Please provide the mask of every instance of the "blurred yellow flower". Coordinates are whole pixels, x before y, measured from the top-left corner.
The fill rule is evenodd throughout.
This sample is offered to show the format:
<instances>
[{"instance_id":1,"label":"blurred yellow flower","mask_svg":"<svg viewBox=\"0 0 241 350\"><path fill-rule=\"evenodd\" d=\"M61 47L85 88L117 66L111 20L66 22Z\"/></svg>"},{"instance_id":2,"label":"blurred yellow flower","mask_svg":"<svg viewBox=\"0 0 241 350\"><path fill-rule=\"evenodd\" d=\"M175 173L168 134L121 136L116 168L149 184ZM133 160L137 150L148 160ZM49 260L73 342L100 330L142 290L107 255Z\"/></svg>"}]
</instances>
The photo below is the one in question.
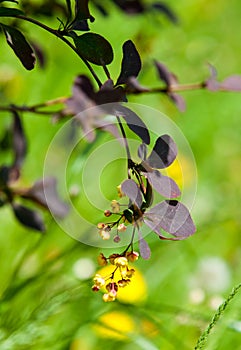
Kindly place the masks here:
<instances>
[{"instance_id":1,"label":"blurred yellow flower","mask_svg":"<svg viewBox=\"0 0 241 350\"><path fill-rule=\"evenodd\" d=\"M175 160L169 167L165 169L165 174L174 180L180 188L181 189L183 189L184 185L189 186L190 185L192 181L193 173L192 165L188 158L187 158L183 155L179 155Z\"/></svg>"},{"instance_id":2,"label":"blurred yellow flower","mask_svg":"<svg viewBox=\"0 0 241 350\"><path fill-rule=\"evenodd\" d=\"M136 330L136 326L133 320L130 316L125 313L118 311L114 311L103 314L98 318L99 323L92 326L94 330L99 336L109 338L120 340L124 340L128 339L128 334L134 333Z\"/></svg>"},{"instance_id":3,"label":"blurred yellow flower","mask_svg":"<svg viewBox=\"0 0 241 350\"><path fill-rule=\"evenodd\" d=\"M147 296L147 286L145 281L142 275L139 270L135 267L135 272L132 278L132 282L123 288L119 288L117 296L117 298L120 302L129 303L137 303L141 302L145 300ZM96 272L102 276L106 276L110 275L113 271L113 266L109 265L108 265ZM122 277L119 271L116 271L114 278L114 282L118 282ZM106 292L104 288L102 292Z\"/></svg>"}]
</instances>

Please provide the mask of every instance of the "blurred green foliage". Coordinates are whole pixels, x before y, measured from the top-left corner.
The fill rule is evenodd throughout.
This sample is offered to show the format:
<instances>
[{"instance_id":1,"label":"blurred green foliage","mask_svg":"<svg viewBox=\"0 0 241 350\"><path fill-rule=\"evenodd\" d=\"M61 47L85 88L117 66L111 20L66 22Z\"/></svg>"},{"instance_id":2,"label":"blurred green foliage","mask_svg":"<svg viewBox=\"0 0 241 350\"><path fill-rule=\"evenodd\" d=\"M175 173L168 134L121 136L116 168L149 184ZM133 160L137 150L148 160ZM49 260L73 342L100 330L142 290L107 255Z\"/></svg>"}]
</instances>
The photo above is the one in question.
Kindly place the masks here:
<instances>
[{"instance_id":1,"label":"blurred green foliage","mask_svg":"<svg viewBox=\"0 0 241 350\"><path fill-rule=\"evenodd\" d=\"M181 115L163 95L144 95L131 97L130 101L153 107L169 116L177 124L191 145L196 161L198 173L198 185L195 204L192 212L198 229L195 235L183 242L163 242L149 234L148 240L152 249L152 255L149 261L137 261L136 266L146 280L147 294L145 301L133 303L126 301L104 304L99 295L91 292L91 275L97 267L96 257L101 249L82 244L68 236L46 212L47 233L43 235L27 230L17 223L8 207L1 208L0 215L1 228L0 235L0 350L26 349L37 350L93 350L118 348L124 350L193 349L201 332L210 320L215 310L234 285L240 282L241 257L240 240L241 224L239 203L241 192L240 187L241 157L240 97L238 93L214 93L207 91L190 91L182 93L187 103L187 111ZM154 58L164 62L179 78L182 83L203 81L208 75L207 62L211 63L218 69L220 80L231 74L241 74L240 22L241 10L239 1L180 0L168 2L180 19L179 25L173 25L160 15L149 15L127 16L111 5L109 17L102 17L93 6L92 11L97 20L90 24L91 30L106 37L113 45L115 59L110 68L111 76L116 79L120 71L121 45L126 39L133 39L145 64L139 80L144 85L155 86L159 84L152 62ZM24 70L1 37L0 88L0 105L6 105L10 103L30 105L70 94L72 83L76 74L88 72L76 55L57 39L30 24L21 24L32 40L37 40L47 53L46 69L37 68L30 72ZM24 164L21 185L28 185L42 176L45 156L52 139L63 124L52 124L48 117L26 114L23 118L29 145L28 155ZM241 349L241 302L238 294L210 337L206 349ZM81 166L94 149L111 137L101 134L94 145L79 144L69 162L68 186L80 185L80 194L75 200L76 207L91 223L97 223L101 218L100 212L93 219L93 210L81 190ZM103 176L103 187L109 199L115 198L123 164L119 162ZM10 114L1 112L0 125L0 136L11 121ZM8 152L0 151L0 162L5 163L12 158ZM75 272L78 260L80 267L88 270L85 277ZM87 224L78 230L94 235L95 231ZM95 68L103 81L104 75L99 66ZM57 28L57 20L44 20ZM99 174L94 173L92 181L98 181Z\"/></svg>"}]
</instances>

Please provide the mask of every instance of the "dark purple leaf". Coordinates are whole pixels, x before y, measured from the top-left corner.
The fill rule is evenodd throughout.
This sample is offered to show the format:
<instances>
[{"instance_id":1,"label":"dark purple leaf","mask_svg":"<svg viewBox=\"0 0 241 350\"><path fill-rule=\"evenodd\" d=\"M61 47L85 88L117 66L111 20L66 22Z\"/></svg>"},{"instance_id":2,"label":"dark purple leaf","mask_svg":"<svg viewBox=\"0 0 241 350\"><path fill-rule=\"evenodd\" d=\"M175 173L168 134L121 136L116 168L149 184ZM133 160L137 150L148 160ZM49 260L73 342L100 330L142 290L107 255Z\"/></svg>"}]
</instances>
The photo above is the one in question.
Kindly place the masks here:
<instances>
[{"instance_id":1,"label":"dark purple leaf","mask_svg":"<svg viewBox=\"0 0 241 350\"><path fill-rule=\"evenodd\" d=\"M94 17L90 15L89 8L89 0L75 0L75 21L83 20L88 19L92 22L94 21Z\"/></svg>"},{"instance_id":2,"label":"dark purple leaf","mask_svg":"<svg viewBox=\"0 0 241 350\"><path fill-rule=\"evenodd\" d=\"M138 52L134 44L131 40L129 40L124 43L122 48L123 50L123 57L121 67L121 71L119 77L118 77L116 85L118 85L126 83L128 78L133 77L137 77L141 69L141 60Z\"/></svg>"},{"instance_id":3,"label":"dark purple leaf","mask_svg":"<svg viewBox=\"0 0 241 350\"><path fill-rule=\"evenodd\" d=\"M42 48L43 47L40 47L39 43L38 43L31 41L31 46L33 49L35 53L36 58L38 59L39 64L41 68L45 68L46 63L46 59L45 54Z\"/></svg>"},{"instance_id":4,"label":"dark purple leaf","mask_svg":"<svg viewBox=\"0 0 241 350\"><path fill-rule=\"evenodd\" d=\"M118 105L115 109L115 111L116 115L124 118L129 128L137 135L138 135L145 144L150 144L150 136L147 127L137 114L128 108L121 105Z\"/></svg>"},{"instance_id":5,"label":"dark purple leaf","mask_svg":"<svg viewBox=\"0 0 241 350\"><path fill-rule=\"evenodd\" d=\"M35 62L36 61L34 53L31 47L26 40L23 34L18 30L12 27L1 24L2 27L8 44L13 50L15 54L19 59L23 65L27 70L31 70L34 68Z\"/></svg>"},{"instance_id":6,"label":"dark purple leaf","mask_svg":"<svg viewBox=\"0 0 241 350\"><path fill-rule=\"evenodd\" d=\"M150 89L140 85L140 84L137 79L133 76L132 76L128 78L126 82L126 88L128 91L129 92L141 93L145 92L149 92L150 90Z\"/></svg>"},{"instance_id":7,"label":"dark purple leaf","mask_svg":"<svg viewBox=\"0 0 241 350\"><path fill-rule=\"evenodd\" d=\"M144 196L145 201L144 208L147 208L151 206L153 201L153 194L152 187L149 181L147 179L146 190Z\"/></svg>"},{"instance_id":8,"label":"dark purple leaf","mask_svg":"<svg viewBox=\"0 0 241 350\"><path fill-rule=\"evenodd\" d=\"M0 167L0 188L2 187L6 187L9 181L10 173L10 168L7 166L3 165L1 166Z\"/></svg>"},{"instance_id":9,"label":"dark purple leaf","mask_svg":"<svg viewBox=\"0 0 241 350\"><path fill-rule=\"evenodd\" d=\"M168 93L168 95L174 103L178 109L182 112L184 112L186 109L186 105L185 101L182 96L179 95L175 93Z\"/></svg>"},{"instance_id":10,"label":"dark purple leaf","mask_svg":"<svg viewBox=\"0 0 241 350\"><path fill-rule=\"evenodd\" d=\"M157 69L158 73L158 74L160 78L167 86L168 87L172 85L176 85L178 82L177 77L172 73L169 70L165 65L155 60L154 63Z\"/></svg>"},{"instance_id":11,"label":"dark purple leaf","mask_svg":"<svg viewBox=\"0 0 241 350\"><path fill-rule=\"evenodd\" d=\"M172 163L175 159L177 155L177 147L175 143L172 138L168 135L162 135L157 139L153 149L149 157L147 158L146 163L153 168L162 169L167 167L172 164ZM143 165L145 168L144 164Z\"/></svg>"},{"instance_id":12,"label":"dark purple leaf","mask_svg":"<svg viewBox=\"0 0 241 350\"><path fill-rule=\"evenodd\" d=\"M13 167L20 168L23 162L26 155L27 147L26 136L25 138L24 130L22 125L21 120L17 112L13 112L13 148L15 157L13 165Z\"/></svg>"},{"instance_id":13,"label":"dark purple leaf","mask_svg":"<svg viewBox=\"0 0 241 350\"><path fill-rule=\"evenodd\" d=\"M184 205L176 200L167 200L158 204L148 211L145 215L145 223L156 233L163 239L169 239L159 233L161 228L174 236L176 240L184 239L193 234L196 230L195 226L188 210Z\"/></svg>"},{"instance_id":14,"label":"dark purple leaf","mask_svg":"<svg viewBox=\"0 0 241 350\"><path fill-rule=\"evenodd\" d=\"M146 160L147 152L147 148L146 144L142 143L138 148L138 157L142 160Z\"/></svg>"},{"instance_id":15,"label":"dark purple leaf","mask_svg":"<svg viewBox=\"0 0 241 350\"><path fill-rule=\"evenodd\" d=\"M95 102L99 105L104 104L115 102L122 102L124 98L125 95L124 90L121 86L114 88L113 81L110 79L109 79L102 85L99 91L95 94L94 98Z\"/></svg>"},{"instance_id":16,"label":"dark purple leaf","mask_svg":"<svg viewBox=\"0 0 241 350\"><path fill-rule=\"evenodd\" d=\"M152 3L152 7L157 10L164 14L172 23L176 24L178 23L178 19L176 15L173 11L166 3L162 2L157 2L153 4Z\"/></svg>"},{"instance_id":17,"label":"dark purple leaf","mask_svg":"<svg viewBox=\"0 0 241 350\"><path fill-rule=\"evenodd\" d=\"M12 204L13 211L15 216L20 223L25 226L41 232L45 232L45 226L40 214L30 209L19 204L14 203L16 204Z\"/></svg>"},{"instance_id":18,"label":"dark purple leaf","mask_svg":"<svg viewBox=\"0 0 241 350\"><path fill-rule=\"evenodd\" d=\"M113 50L111 44L102 36L98 34L94 33L86 33L79 36L74 36L74 41L77 49L81 56L88 61L97 65L103 66L110 64L113 60Z\"/></svg>"},{"instance_id":19,"label":"dark purple leaf","mask_svg":"<svg viewBox=\"0 0 241 350\"><path fill-rule=\"evenodd\" d=\"M130 199L131 203L134 203L140 208L142 204L142 196L139 188L134 180L128 179L129 180L125 180L121 185L121 191Z\"/></svg>"},{"instance_id":20,"label":"dark purple leaf","mask_svg":"<svg viewBox=\"0 0 241 350\"><path fill-rule=\"evenodd\" d=\"M153 172L148 172L143 174L147 177L147 178L155 190L163 196L167 198L174 198L179 197L181 193L176 183L170 178L161 174L158 170L154 170Z\"/></svg>"},{"instance_id":21,"label":"dark purple leaf","mask_svg":"<svg viewBox=\"0 0 241 350\"><path fill-rule=\"evenodd\" d=\"M59 197L57 191L57 180L53 177L49 177L44 179L38 180L29 190L24 193L23 197L31 200L41 205L46 208L55 215L60 218L64 217L68 214L69 210L68 205L63 202Z\"/></svg>"},{"instance_id":22,"label":"dark purple leaf","mask_svg":"<svg viewBox=\"0 0 241 350\"><path fill-rule=\"evenodd\" d=\"M133 14L140 13L144 12L145 9L140 0L113 0L116 5L120 7L123 11L129 14Z\"/></svg>"},{"instance_id":23,"label":"dark purple leaf","mask_svg":"<svg viewBox=\"0 0 241 350\"><path fill-rule=\"evenodd\" d=\"M220 85L220 89L222 90L235 91L240 92L241 90L241 76L239 75L232 75L234 76L230 76L223 81Z\"/></svg>"},{"instance_id":24,"label":"dark purple leaf","mask_svg":"<svg viewBox=\"0 0 241 350\"><path fill-rule=\"evenodd\" d=\"M17 9L11 8L0 7L0 17L9 17L13 16L24 15L24 11L23 13L22 11Z\"/></svg>"},{"instance_id":25,"label":"dark purple leaf","mask_svg":"<svg viewBox=\"0 0 241 350\"><path fill-rule=\"evenodd\" d=\"M138 230L138 241L140 254L142 258L146 260L150 258L151 252L150 248L146 241L143 238L139 229Z\"/></svg>"},{"instance_id":26,"label":"dark purple leaf","mask_svg":"<svg viewBox=\"0 0 241 350\"><path fill-rule=\"evenodd\" d=\"M209 64L210 75L209 79L206 80L205 85L206 89L210 90L211 91L215 91L219 90L219 85L220 85L218 81L217 80L217 71L213 65Z\"/></svg>"}]
</instances>

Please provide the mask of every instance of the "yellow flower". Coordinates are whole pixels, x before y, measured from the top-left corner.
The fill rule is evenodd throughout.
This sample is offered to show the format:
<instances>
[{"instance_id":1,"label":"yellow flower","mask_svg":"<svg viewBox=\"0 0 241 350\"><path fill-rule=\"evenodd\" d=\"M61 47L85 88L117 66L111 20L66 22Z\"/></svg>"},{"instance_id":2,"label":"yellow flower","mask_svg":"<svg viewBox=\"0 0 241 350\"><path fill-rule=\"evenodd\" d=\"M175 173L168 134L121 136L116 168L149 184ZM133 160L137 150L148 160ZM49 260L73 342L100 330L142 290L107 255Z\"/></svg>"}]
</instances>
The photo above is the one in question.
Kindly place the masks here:
<instances>
[{"instance_id":1,"label":"yellow flower","mask_svg":"<svg viewBox=\"0 0 241 350\"><path fill-rule=\"evenodd\" d=\"M94 330L99 336L118 340L127 340L128 338L128 334L130 334L136 332L136 326L134 322L130 316L122 312L118 311L113 311L104 314L100 316L98 320L98 324L93 325Z\"/></svg>"},{"instance_id":2,"label":"yellow flower","mask_svg":"<svg viewBox=\"0 0 241 350\"><path fill-rule=\"evenodd\" d=\"M120 211L120 205L116 200L112 200L111 204L111 208L113 213L119 213Z\"/></svg>"},{"instance_id":3,"label":"yellow flower","mask_svg":"<svg viewBox=\"0 0 241 350\"><path fill-rule=\"evenodd\" d=\"M142 275L139 270L135 267L135 271L132 267L129 267L128 271L127 269L127 274L131 274L131 282L124 288L119 288L116 298L118 300L121 302L127 303L134 304L142 302L146 299L147 295L147 286L145 281ZM105 276L111 275L113 271L113 265L108 265L98 270L98 274ZM119 279L120 280L124 278L122 276L119 270L119 269L115 272L114 281L114 282L118 284ZM104 287L100 289L104 293L106 293L106 289Z\"/></svg>"}]
</instances>

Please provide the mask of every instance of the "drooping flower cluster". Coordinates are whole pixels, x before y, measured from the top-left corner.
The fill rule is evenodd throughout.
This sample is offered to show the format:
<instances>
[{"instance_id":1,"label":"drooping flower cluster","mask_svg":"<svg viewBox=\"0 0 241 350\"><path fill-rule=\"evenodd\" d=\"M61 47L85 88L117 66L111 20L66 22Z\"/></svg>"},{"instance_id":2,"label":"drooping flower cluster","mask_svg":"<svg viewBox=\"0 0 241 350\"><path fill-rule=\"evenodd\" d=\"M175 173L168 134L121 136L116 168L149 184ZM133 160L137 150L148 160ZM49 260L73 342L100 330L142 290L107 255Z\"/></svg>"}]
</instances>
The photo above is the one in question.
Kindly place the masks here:
<instances>
[{"instance_id":1,"label":"drooping flower cluster","mask_svg":"<svg viewBox=\"0 0 241 350\"><path fill-rule=\"evenodd\" d=\"M99 274L96 274L93 280L94 284L91 289L96 292L100 290L101 288L105 288L105 292L102 299L106 302L114 301L116 299L119 288L124 288L130 283L135 271L134 269L129 267L129 262L133 262L137 260L139 255L137 252L131 251L127 251L122 254L113 254L106 258L102 252L98 257L98 262L100 266L107 266L108 262L114 266L114 270L111 274L107 276L103 276ZM118 274L119 278L117 280L116 277Z\"/></svg>"},{"instance_id":2,"label":"drooping flower cluster","mask_svg":"<svg viewBox=\"0 0 241 350\"><path fill-rule=\"evenodd\" d=\"M176 183L168 177L161 174L159 170L167 167L175 160L177 153L177 149L175 144L169 135L163 135L157 139L149 156L147 156L147 147L143 142L138 149L138 155L141 159L140 165L129 159L128 164L128 179L122 182L117 188L119 198L126 196L125 205L116 200L112 200L111 205L111 210L105 210L104 215L108 218L112 216L117 219L107 223L100 222L97 226L99 233L103 240L110 239L113 228L115 232L113 239L116 243L121 241L120 233L125 232L128 225L133 227L130 242L122 254L113 254L106 259L102 253L97 260L102 267L108 264L108 260L116 267L110 276L105 277L98 275L95 276L93 290L96 291L105 286L107 293L104 294L103 301L114 301L119 288L128 285L134 272L128 268L128 261L134 261L138 255L133 251L135 235L138 234L138 242L140 254L142 258L146 259L150 258L151 251L149 246L142 236L141 227L144 223L163 240L181 240L186 238L193 234L196 229L189 212L188 208L176 199L180 195L180 191ZM153 188L163 196L169 199L162 201L150 209L153 201ZM114 274L119 270L121 278L116 283L114 280Z\"/></svg>"}]
</instances>

